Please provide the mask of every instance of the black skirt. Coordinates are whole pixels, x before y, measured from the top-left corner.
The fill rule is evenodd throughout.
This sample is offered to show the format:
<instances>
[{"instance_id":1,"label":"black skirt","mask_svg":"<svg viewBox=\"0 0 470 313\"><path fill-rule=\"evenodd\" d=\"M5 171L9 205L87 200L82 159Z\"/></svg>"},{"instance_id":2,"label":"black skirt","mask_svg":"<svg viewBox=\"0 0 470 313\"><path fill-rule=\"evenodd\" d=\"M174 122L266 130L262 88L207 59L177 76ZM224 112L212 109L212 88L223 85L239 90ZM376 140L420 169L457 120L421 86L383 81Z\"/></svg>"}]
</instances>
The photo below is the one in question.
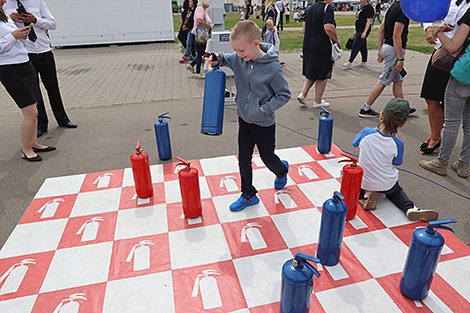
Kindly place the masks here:
<instances>
[{"instance_id":1,"label":"black skirt","mask_svg":"<svg viewBox=\"0 0 470 313\"><path fill-rule=\"evenodd\" d=\"M439 69L431 65L432 56L431 54L427 67L423 81L420 97L426 99L435 100L443 103L444 99L445 90L450 76L450 73ZM436 52L434 50L433 54Z\"/></svg>"},{"instance_id":2,"label":"black skirt","mask_svg":"<svg viewBox=\"0 0 470 313\"><path fill-rule=\"evenodd\" d=\"M20 109L38 102L42 97L40 92L37 74L31 62L29 60L28 62L19 64L3 65L0 66L0 80L17 105Z\"/></svg>"}]
</instances>

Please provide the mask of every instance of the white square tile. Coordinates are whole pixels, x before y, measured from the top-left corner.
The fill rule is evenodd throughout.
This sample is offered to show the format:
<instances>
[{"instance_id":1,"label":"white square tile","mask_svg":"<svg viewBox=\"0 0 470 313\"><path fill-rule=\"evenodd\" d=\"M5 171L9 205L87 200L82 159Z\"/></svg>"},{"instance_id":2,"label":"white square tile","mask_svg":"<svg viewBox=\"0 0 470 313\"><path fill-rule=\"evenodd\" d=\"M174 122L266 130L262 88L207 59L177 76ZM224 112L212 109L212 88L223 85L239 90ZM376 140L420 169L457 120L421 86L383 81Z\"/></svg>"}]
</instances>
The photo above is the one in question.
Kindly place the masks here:
<instances>
[{"instance_id":1,"label":"white square tile","mask_svg":"<svg viewBox=\"0 0 470 313\"><path fill-rule=\"evenodd\" d=\"M168 231L167 214L165 203L160 205L139 208L122 210L118 212L115 235L114 236L115 240L158 234L163 233Z\"/></svg>"},{"instance_id":2,"label":"white square tile","mask_svg":"<svg viewBox=\"0 0 470 313\"><path fill-rule=\"evenodd\" d=\"M205 176L216 175L235 173L239 172L238 159L234 156L222 156L224 157L219 157L207 159L201 159L200 162L203 172Z\"/></svg>"},{"instance_id":3,"label":"white square tile","mask_svg":"<svg viewBox=\"0 0 470 313\"><path fill-rule=\"evenodd\" d=\"M118 280L107 282L106 293L104 301L103 313L130 312L148 313L165 312L175 312L174 304L173 287L171 271Z\"/></svg>"},{"instance_id":4,"label":"white square tile","mask_svg":"<svg viewBox=\"0 0 470 313\"><path fill-rule=\"evenodd\" d=\"M165 194L166 200L165 202L169 204L170 203L175 203L180 202L182 201L179 181L177 180L173 180L175 181L168 181L164 183ZM212 194L211 196L210 190L205 177L199 177L199 184L201 196L201 199L204 199L211 198Z\"/></svg>"},{"instance_id":5,"label":"white square tile","mask_svg":"<svg viewBox=\"0 0 470 313\"><path fill-rule=\"evenodd\" d=\"M277 228L281 234L288 247L290 248L317 243L321 221L321 214L316 208L290 212L283 214L277 214L271 216Z\"/></svg>"},{"instance_id":6,"label":"white square tile","mask_svg":"<svg viewBox=\"0 0 470 313\"><path fill-rule=\"evenodd\" d=\"M115 188L111 189L88 192L80 193L78 195L70 215L72 217L82 216L108 212L117 211L119 207L119 204L121 192L121 188Z\"/></svg>"},{"instance_id":7,"label":"white square tile","mask_svg":"<svg viewBox=\"0 0 470 313\"><path fill-rule=\"evenodd\" d=\"M467 301L470 301L470 290L469 285L468 278L470 278L470 256L438 263L436 272L448 283L461 295L467 299Z\"/></svg>"},{"instance_id":8,"label":"white square tile","mask_svg":"<svg viewBox=\"0 0 470 313\"><path fill-rule=\"evenodd\" d=\"M263 168L261 169L253 170L253 184L257 190L274 189L274 181L276 177L274 173L273 173L267 168ZM286 186L291 186L295 184L288 174L288 178Z\"/></svg>"},{"instance_id":9,"label":"white square tile","mask_svg":"<svg viewBox=\"0 0 470 313\"><path fill-rule=\"evenodd\" d=\"M37 297L37 295L31 295L33 296L29 296L20 298L11 299L11 300L0 301L0 312L9 313L24 313L31 312L32 310Z\"/></svg>"},{"instance_id":10,"label":"white square tile","mask_svg":"<svg viewBox=\"0 0 470 313\"><path fill-rule=\"evenodd\" d=\"M219 262L231 259L231 255L228 246L226 242L224 233L220 224L184 230L169 233L170 252L172 269L176 269L206 264Z\"/></svg>"},{"instance_id":11,"label":"white square tile","mask_svg":"<svg viewBox=\"0 0 470 313\"><path fill-rule=\"evenodd\" d=\"M163 166L162 164L158 164L156 165L151 165L150 168L152 183L164 182ZM129 186L133 186L135 185L133 175L132 168L125 168L123 178L123 182L122 186L125 187Z\"/></svg>"},{"instance_id":12,"label":"white square tile","mask_svg":"<svg viewBox=\"0 0 470 313\"><path fill-rule=\"evenodd\" d=\"M283 264L288 260L293 258L292 254L288 249L274 252L242 258L232 260L233 261L248 307L250 308L280 301L281 283L281 273Z\"/></svg>"},{"instance_id":13,"label":"white square tile","mask_svg":"<svg viewBox=\"0 0 470 313\"><path fill-rule=\"evenodd\" d=\"M229 208L231 204L237 200L240 196L240 194L230 194L228 195L213 197L213 202L217 212L219 219L221 223L237 221L253 218L259 217L268 216L269 214L261 200L257 205L250 206L243 210L238 212L232 212Z\"/></svg>"},{"instance_id":14,"label":"white square tile","mask_svg":"<svg viewBox=\"0 0 470 313\"><path fill-rule=\"evenodd\" d=\"M340 183L335 179L331 179L327 180L319 181L302 184L298 184L298 186L302 191L316 207L321 207L326 200L332 198L334 191L340 191Z\"/></svg>"},{"instance_id":15,"label":"white square tile","mask_svg":"<svg viewBox=\"0 0 470 313\"><path fill-rule=\"evenodd\" d=\"M386 196L379 196L377 200L377 209L371 212L385 225L389 228L412 223L406 216L406 214L392 203Z\"/></svg>"},{"instance_id":16,"label":"white square tile","mask_svg":"<svg viewBox=\"0 0 470 313\"><path fill-rule=\"evenodd\" d=\"M342 168L345 166L345 163L338 163L338 161L342 159L340 158L333 158L331 159L321 160L317 162L331 175L335 178L337 178L341 177Z\"/></svg>"},{"instance_id":17,"label":"white square tile","mask_svg":"<svg viewBox=\"0 0 470 313\"><path fill-rule=\"evenodd\" d=\"M35 198L40 198L49 197L79 193L83 182L85 178L86 174L79 174L81 175L66 176L46 179L35 196Z\"/></svg>"},{"instance_id":18,"label":"white square tile","mask_svg":"<svg viewBox=\"0 0 470 313\"><path fill-rule=\"evenodd\" d=\"M52 261L41 288L40 293L44 293L52 291L65 289L94 284L105 282L107 281L112 251L113 242L106 242L102 243L57 250Z\"/></svg>"},{"instance_id":19,"label":"white square tile","mask_svg":"<svg viewBox=\"0 0 470 313\"><path fill-rule=\"evenodd\" d=\"M67 219L58 219L60 220L55 220L17 225L0 252L0 258L5 258L42 252L51 251L56 249L58 245L67 222Z\"/></svg>"},{"instance_id":20,"label":"white square tile","mask_svg":"<svg viewBox=\"0 0 470 313\"><path fill-rule=\"evenodd\" d=\"M408 250L408 247L389 229L380 230L346 237L343 240L372 276L376 277L380 277L395 273L402 272Z\"/></svg>"},{"instance_id":21,"label":"white square tile","mask_svg":"<svg viewBox=\"0 0 470 313\"><path fill-rule=\"evenodd\" d=\"M342 312L378 312L385 313L402 312L399 308L382 288L374 279L370 279L370 280L352 285L331 289L324 291L315 293L315 294L326 313L327 312Z\"/></svg>"},{"instance_id":22,"label":"white square tile","mask_svg":"<svg viewBox=\"0 0 470 313\"><path fill-rule=\"evenodd\" d=\"M277 150L276 149L276 153L281 160L285 160L290 164L298 164L311 162L315 161L305 150L300 147L295 147L297 148L293 148Z\"/></svg>"}]
</instances>

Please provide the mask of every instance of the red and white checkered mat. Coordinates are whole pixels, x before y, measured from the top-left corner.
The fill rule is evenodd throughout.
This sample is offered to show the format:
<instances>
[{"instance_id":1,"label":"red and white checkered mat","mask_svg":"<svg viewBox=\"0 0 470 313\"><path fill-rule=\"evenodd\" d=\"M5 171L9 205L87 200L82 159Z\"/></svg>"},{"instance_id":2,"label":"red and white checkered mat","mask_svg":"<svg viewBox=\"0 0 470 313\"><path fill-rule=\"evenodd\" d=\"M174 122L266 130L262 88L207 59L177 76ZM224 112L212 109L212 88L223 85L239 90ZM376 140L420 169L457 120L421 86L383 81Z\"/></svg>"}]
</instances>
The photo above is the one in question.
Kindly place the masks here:
<instances>
[{"instance_id":1,"label":"red and white checkered mat","mask_svg":"<svg viewBox=\"0 0 470 313\"><path fill-rule=\"evenodd\" d=\"M278 312L279 308L282 264L299 252L315 256L323 202L339 189L342 166L340 150L334 146L329 155L318 154L315 146L277 150L278 155L290 163L288 185L280 192L273 188L274 175L265 168L258 155L253 158L255 185L259 191L260 203L235 214L227 208L240 194L237 156L195 160L190 163L199 170L203 213L202 217L188 220L183 216L176 163L151 166L154 194L150 199L140 199L135 194L131 169L49 178L44 183L0 252L0 312L105 313L128 312ZM340 263L333 267L317 266L323 276L315 278L311 312L470 312L470 289L467 284L470 273L470 248L446 231L441 231L447 241L428 298L418 303L401 296L398 286L413 229L426 223L411 223L404 214L384 197L379 197L377 211L367 212L359 208L356 218L347 222Z\"/></svg>"}]
</instances>

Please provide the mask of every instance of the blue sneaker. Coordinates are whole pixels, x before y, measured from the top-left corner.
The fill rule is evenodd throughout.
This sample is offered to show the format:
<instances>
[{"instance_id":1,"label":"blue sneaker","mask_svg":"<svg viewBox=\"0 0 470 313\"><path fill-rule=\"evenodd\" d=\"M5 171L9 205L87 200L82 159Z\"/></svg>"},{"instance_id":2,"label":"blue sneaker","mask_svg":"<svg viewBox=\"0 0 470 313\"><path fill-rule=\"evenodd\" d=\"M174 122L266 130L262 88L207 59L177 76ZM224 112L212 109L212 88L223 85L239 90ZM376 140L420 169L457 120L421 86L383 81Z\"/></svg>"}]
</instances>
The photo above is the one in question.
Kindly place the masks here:
<instances>
[{"instance_id":1,"label":"blue sneaker","mask_svg":"<svg viewBox=\"0 0 470 313\"><path fill-rule=\"evenodd\" d=\"M287 171L284 177L280 178L276 177L274 182L274 186L276 190L280 190L284 188L287 182L287 174L289 169L289 165L287 161L283 160L282 163L287 167Z\"/></svg>"},{"instance_id":2,"label":"blue sneaker","mask_svg":"<svg viewBox=\"0 0 470 313\"><path fill-rule=\"evenodd\" d=\"M230 210L235 212L240 211L244 209L249 206L252 206L258 204L260 200L256 194L250 198L245 194L243 192L239 199L230 205Z\"/></svg>"}]
</instances>

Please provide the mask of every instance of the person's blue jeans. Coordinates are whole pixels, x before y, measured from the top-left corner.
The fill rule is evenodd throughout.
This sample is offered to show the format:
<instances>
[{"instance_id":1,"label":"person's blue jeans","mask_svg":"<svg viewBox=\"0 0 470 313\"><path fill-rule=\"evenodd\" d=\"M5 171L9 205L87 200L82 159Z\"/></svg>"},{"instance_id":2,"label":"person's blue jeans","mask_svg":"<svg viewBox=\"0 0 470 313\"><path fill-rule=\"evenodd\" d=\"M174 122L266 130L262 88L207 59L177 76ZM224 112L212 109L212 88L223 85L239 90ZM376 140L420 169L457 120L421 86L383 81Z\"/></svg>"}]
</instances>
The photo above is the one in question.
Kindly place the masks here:
<instances>
[{"instance_id":1,"label":"person's blue jeans","mask_svg":"<svg viewBox=\"0 0 470 313\"><path fill-rule=\"evenodd\" d=\"M367 38L371 31L371 27L369 27L369 29L367 33L365 38L363 40L361 37L364 30L357 30L356 33L353 43L350 57L348 61L352 63L360 51L362 58L362 62L367 62L368 57L367 42Z\"/></svg>"},{"instance_id":2,"label":"person's blue jeans","mask_svg":"<svg viewBox=\"0 0 470 313\"><path fill-rule=\"evenodd\" d=\"M196 43L196 50L197 54L196 58L189 64L192 66L196 65L196 73L200 73L201 66L202 62L202 58L205 53L206 48L206 44L201 45L197 45Z\"/></svg>"},{"instance_id":3,"label":"person's blue jeans","mask_svg":"<svg viewBox=\"0 0 470 313\"><path fill-rule=\"evenodd\" d=\"M188 59L192 49L192 47L195 43L195 35L190 32L189 31L187 38L186 47L186 51L184 55L185 58Z\"/></svg>"},{"instance_id":4,"label":"person's blue jeans","mask_svg":"<svg viewBox=\"0 0 470 313\"><path fill-rule=\"evenodd\" d=\"M376 18L381 24L382 22L380 18L380 14L374 14L373 21L372 19L372 24L371 24L373 27L375 20Z\"/></svg>"}]
</instances>

